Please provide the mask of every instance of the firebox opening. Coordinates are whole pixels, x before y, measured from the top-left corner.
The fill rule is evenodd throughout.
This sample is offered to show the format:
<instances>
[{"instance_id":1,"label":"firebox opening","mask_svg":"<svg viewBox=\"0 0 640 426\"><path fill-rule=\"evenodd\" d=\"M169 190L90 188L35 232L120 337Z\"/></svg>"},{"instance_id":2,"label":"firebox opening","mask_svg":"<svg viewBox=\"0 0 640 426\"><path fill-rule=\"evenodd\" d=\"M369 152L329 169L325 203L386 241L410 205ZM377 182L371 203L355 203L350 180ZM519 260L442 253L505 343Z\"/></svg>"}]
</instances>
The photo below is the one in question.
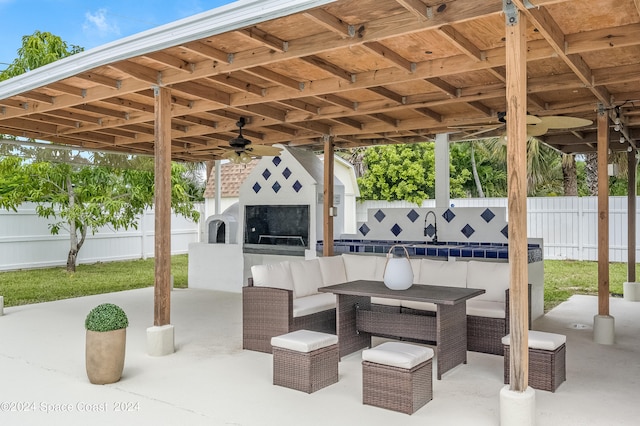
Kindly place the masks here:
<instances>
[{"instance_id":1,"label":"firebox opening","mask_svg":"<svg viewBox=\"0 0 640 426\"><path fill-rule=\"evenodd\" d=\"M245 252L266 252L273 253L281 251L304 253L304 249L309 247L309 233L310 221L308 205L246 205L245 210L245 221L244 244Z\"/></svg>"}]
</instances>

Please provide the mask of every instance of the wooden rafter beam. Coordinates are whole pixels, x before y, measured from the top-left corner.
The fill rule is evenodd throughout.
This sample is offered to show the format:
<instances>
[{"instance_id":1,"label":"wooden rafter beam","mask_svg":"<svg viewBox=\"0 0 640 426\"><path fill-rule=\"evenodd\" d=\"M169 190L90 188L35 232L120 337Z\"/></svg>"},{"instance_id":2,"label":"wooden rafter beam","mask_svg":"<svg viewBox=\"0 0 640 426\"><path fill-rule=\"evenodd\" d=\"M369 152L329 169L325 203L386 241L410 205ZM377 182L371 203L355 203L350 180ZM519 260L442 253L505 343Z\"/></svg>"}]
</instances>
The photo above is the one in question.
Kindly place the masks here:
<instances>
[{"instance_id":1,"label":"wooden rafter beam","mask_svg":"<svg viewBox=\"0 0 640 426\"><path fill-rule=\"evenodd\" d=\"M322 9L315 9L304 13L304 16L323 26L327 29L341 36L354 37L355 31L353 26L349 25Z\"/></svg>"},{"instance_id":2,"label":"wooden rafter beam","mask_svg":"<svg viewBox=\"0 0 640 426\"><path fill-rule=\"evenodd\" d=\"M368 88L368 90L377 94L400 104L406 104L406 97L403 96L389 89L379 86L375 86L377 87L372 87Z\"/></svg>"},{"instance_id":3,"label":"wooden rafter beam","mask_svg":"<svg viewBox=\"0 0 640 426\"><path fill-rule=\"evenodd\" d=\"M155 84L159 84L161 77L161 73L151 68L129 61L121 61L108 65L112 68L123 72L136 79L146 83Z\"/></svg>"},{"instance_id":4,"label":"wooden rafter beam","mask_svg":"<svg viewBox=\"0 0 640 426\"><path fill-rule=\"evenodd\" d=\"M195 64L190 63L177 57L170 55L164 52L160 51L161 52L153 52L145 54L144 57L148 58L168 66L174 69L179 70L186 72L192 72L195 66Z\"/></svg>"},{"instance_id":5,"label":"wooden rafter beam","mask_svg":"<svg viewBox=\"0 0 640 426\"><path fill-rule=\"evenodd\" d=\"M325 60L314 55L303 57L300 59L335 76L341 79L352 83L355 79L355 74L352 73L326 61Z\"/></svg>"},{"instance_id":6,"label":"wooden rafter beam","mask_svg":"<svg viewBox=\"0 0 640 426\"><path fill-rule=\"evenodd\" d=\"M486 60L486 53L473 44L470 40L463 35L450 25L445 25L439 28L440 34L463 53L473 59L479 61Z\"/></svg>"},{"instance_id":7,"label":"wooden rafter beam","mask_svg":"<svg viewBox=\"0 0 640 426\"><path fill-rule=\"evenodd\" d=\"M429 12L429 8L423 3L419 0L396 0L397 4L398 3L419 19L420 21L426 20L431 18L431 14Z\"/></svg>"},{"instance_id":8,"label":"wooden rafter beam","mask_svg":"<svg viewBox=\"0 0 640 426\"><path fill-rule=\"evenodd\" d=\"M566 41L565 36L561 29L550 14L545 7L528 9L523 0L512 0L518 9L527 15L527 17L549 43L556 53L582 82L594 95L599 101L608 106L611 105L611 94L603 87L594 85L592 71L579 54L567 54L565 50Z\"/></svg>"},{"instance_id":9,"label":"wooden rafter beam","mask_svg":"<svg viewBox=\"0 0 640 426\"><path fill-rule=\"evenodd\" d=\"M199 41L190 43L179 46L182 48L223 63L229 64L234 55L215 48Z\"/></svg>"},{"instance_id":10,"label":"wooden rafter beam","mask_svg":"<svg viewBox=\"0 0 640 426\"><path fill-rule=\"evenodd\" d=\"M268 47L273 49L279 52L287 52L289 43L283 40L256 27L246 29L235 32L251 39L256 40Z\"/></svg>"},{"instance_id":11,"label":"wooden rafter beam","mask_svg":"<svg viewBox=\"0 0 640 426\"><path fill-rule=\"evenodd\" d=\"M273 71L267 68L258 66L259 67L248 68L244 70L246 72L267 80L277 84L281 84L285 86L289 87L295 90L300 90L300 91L304 89L304 83L283 75L279 73Z\"/></svg>"},{"instance_id":12,"label":"wooden rafter beam","mask_svg":"<svg viewBox=\"0 0 640 426\"><path fill-rule=\"evenodd\" d=\"M416 65L415 63L409 61L400 55L395 51L389 48L378 42L363 43L365 44L363 46L380 56L386 59L392 63L410 72L415 71Z\"/></svg>"}]
</instances>

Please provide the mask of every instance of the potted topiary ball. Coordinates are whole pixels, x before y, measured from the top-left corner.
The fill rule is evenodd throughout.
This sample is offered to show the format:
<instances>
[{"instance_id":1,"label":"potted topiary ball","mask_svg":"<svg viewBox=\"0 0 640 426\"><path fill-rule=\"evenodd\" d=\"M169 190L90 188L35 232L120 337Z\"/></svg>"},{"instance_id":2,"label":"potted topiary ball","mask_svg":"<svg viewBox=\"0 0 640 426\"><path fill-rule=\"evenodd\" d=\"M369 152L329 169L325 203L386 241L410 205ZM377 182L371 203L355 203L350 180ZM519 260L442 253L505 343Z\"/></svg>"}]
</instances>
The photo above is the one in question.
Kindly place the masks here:
<instances>
[{"instance_id":1,"label":"potted topiary ball","mask_svg":"<svg viewBox=\"0 0 640 426\"><path fill-rule=\"evenodd\" d=\"M118 306L110 303L105 303L95 307L90 311L85 320L86 336L86 369L89 380L94 384L105 384L117 382L121 377L124 365L126 337L126 328L128 324L127 314Z\"/></svg>"}]
</instances>

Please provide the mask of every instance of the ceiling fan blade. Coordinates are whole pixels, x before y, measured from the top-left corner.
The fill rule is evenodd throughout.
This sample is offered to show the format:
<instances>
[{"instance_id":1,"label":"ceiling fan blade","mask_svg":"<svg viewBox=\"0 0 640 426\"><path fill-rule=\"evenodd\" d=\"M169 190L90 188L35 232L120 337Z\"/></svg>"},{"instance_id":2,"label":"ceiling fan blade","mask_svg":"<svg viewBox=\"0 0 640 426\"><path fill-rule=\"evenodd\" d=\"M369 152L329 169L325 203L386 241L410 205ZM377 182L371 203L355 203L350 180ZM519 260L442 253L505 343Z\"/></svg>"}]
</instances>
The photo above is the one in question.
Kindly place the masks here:
<instances>
[{"instance_id":1,"label":"ceiling fan blade","mask_svg":"<svg viewBox=\"0 0 640 426\"><path fill-rule=\"evenodd\" d=\"M276 147L264 145L251 145L246 148L247 152L253 155L262 156L276 156L281 153L281 149Z\"/></svg>"},{"instance_id":2,"label":"ceiling fan blade","mask_svg":"<svg viewBox=\"0 0 640 426\"><path fill-rule=\"evenodd\" d=\"M527 125L531 125L540 124L542 120L538 117L533 115L527 115L526 118L526 123Z\"/></svg>"},{"instance_id":3,"label":"ceiling fan blade","mask_svg":"<svg viewBox=\"0 0 640 426\"><path fill-rule=\"evenodd\" d=\"M527 135L535 137L544 135L548 130L548 127L546 126L544 122L543 122L539 124L528 124L527 127Z\"/></svg>"},{"instance_id":4,"label":"ceiling fan blade","mask_svg":"<svg viewBox=\"0 0 640 426\"><path fill-rule=\"evenodd\" d=\"M547 128L552 129L567 129L587 126L593 123L591 120L576 117L564 116L546 116L541 118L542 122Z\"/></svg>"}]
</instances>

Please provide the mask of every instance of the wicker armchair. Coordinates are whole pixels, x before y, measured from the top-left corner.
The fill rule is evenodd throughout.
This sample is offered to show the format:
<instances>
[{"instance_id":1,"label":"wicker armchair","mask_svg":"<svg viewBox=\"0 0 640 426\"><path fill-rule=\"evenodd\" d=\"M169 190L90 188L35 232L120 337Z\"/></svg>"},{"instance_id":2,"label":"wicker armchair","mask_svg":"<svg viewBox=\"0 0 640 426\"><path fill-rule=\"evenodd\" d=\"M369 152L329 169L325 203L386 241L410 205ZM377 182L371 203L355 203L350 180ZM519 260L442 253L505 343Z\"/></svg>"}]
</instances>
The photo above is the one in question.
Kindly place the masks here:
<instances>
[{"instance_id":1,"label":"wicker armchair","mask_svg":"<svg viewBox=\"0 0 640 426\"><path fill-rule=\"evenodd\" d=\"M249 278L248 286L243 287L243 349L272 353L271 338L294 331L304 329L334 334L336 333L336 309L332 309L298 317L293 317L293 291L269 287L259 287L253 286L253 280Z\"/></svg>"}]
</instances>

